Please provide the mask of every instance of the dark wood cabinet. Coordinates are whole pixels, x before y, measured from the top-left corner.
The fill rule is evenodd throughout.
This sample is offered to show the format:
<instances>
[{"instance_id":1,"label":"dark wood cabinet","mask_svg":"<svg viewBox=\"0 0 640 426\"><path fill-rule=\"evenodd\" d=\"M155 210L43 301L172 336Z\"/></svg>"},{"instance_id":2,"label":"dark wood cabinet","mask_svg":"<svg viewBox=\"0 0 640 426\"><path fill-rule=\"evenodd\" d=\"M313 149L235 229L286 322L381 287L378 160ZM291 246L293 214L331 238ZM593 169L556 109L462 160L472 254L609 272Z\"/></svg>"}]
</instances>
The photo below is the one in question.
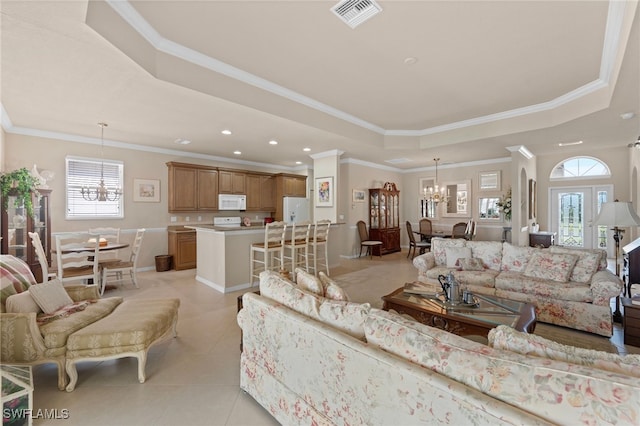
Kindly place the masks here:
<instances>
[{"instance_id":1,"label":"dark wood cabinet","mask_svg":"<svg viewBox=\"0 0 640 426\"><path fill-rule=\"evenodd\" d=\"M379 188L369 189L369 239L382 241L382 245L373 248L375 255L386 254L401 251L400 241L399 206L399 192L394 183L385 183L384 188Z\"/></svg>"},{"instance_id":2,"label":"dark wood cabinet","mask_svg":"<svg viewBox=\"0 0 640 426\"><path fill-rule=\"evenodd\" d=\"M622 277L626 287L626 293L628 297L631 297L631 284L640 284L640 237L622 248L623 258L623 264Z\"/></svg>"},{"instance_id":3,"label":"dark wood cabinet","mask_svg":"<svg viewBox=\"0 0 640 426\"><path fill-rule=\"evenodd\" d=\"M624 309L623 323L624 333L624 345L640 346L640 305L634 304L632 303L632 299L628 298L621 298Z\"/></svg>"},{"instance_id":4,"label":"dark wood cabinet","mask_svg":"<svg viewBox=\"0 0 640 426\"><path fill-rule=\"evenodd\" d=\"M173 257L173 268L177 270L182 270L195 268L197 265L197 248L196 231L179 226L178 226L168 228L169 241L168 242L168 254Z\"/></svg>"},{"instance_id":5,"label":"dark wood cabinet","mask_svg":"<svg viewBox=\"0 0 640 426\"><path fill-rule=\"evenodd\" d=\"M42 273L40 265L28 233L33 232L38 233L49 265L51 265L51 233L50 200L51 189L40 189L32 195L32 200L34 212L34 217L28 215L24 206L15 204L16 197L10 194L7 209L2 209L1 248L2 254L10 254L21 259L27 263L38 282L42 282Z\"/></svg>"},{"instance_id":6,"label":"dark wood cabinet","mask_svg":"<svg viewBox=\"0 0 640 426\"><path fill-rule=\"evenodd\" d=\"M533 233L533 232L529 234L529 242L531 247L546 248L550 247L550 246L555 244L555 238L556 232L541 232Z\"/></svg>"}]
</instances>

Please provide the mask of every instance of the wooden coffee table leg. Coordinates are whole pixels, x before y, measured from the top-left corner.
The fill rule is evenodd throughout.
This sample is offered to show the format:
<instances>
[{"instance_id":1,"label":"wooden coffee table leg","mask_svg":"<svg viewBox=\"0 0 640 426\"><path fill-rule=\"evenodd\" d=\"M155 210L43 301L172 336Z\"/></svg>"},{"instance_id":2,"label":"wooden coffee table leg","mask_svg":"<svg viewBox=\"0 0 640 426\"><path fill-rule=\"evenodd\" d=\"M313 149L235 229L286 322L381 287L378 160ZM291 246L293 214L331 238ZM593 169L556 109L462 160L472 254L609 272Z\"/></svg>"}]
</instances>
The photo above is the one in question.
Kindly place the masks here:
<instances>
[{"instance_id":1,"label":"wooden coffee table leg","mask_svg":"<svg viewBox=\"0 0 640 426\"><path fill-rule=\"evenodd\" d=\"M536 325L536 321L535 308L533 304L527 303L522 309L520 313L520 317L514 327L518 331L529 333L533 333L535 329Z\"/></svg>"}]
</instances>

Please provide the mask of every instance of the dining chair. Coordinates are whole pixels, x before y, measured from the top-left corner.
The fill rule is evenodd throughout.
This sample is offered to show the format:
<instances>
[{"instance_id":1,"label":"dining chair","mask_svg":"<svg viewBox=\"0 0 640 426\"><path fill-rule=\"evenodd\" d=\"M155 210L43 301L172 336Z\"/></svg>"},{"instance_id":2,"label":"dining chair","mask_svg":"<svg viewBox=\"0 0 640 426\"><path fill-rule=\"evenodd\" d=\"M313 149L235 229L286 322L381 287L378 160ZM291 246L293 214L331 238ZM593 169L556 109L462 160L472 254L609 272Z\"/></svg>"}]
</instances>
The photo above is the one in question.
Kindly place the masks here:
<instances>
[{"instance_id":1,"label":"dining chair","mask_svg":"<svg viewBox=\"0 0 640 426\"><path fill-rule=\"evenodd\" d=\"M82 280L88 284L89 280L93 280L93 284L100 284L99 251L99 242L100 235L85 232L83 233L71 233L57 234L55 237L56 244L57 274L57 278L64 284L68 282ZM88 242L93 238L95 242Z\"/></svg>"},{"instance_id":2,"label":"dining chair","mask_svg":"<svg viewBox=\"0 0 640 426\"><path fill-rule=\"evenodd\" d=\"M109 281L114 282L121 282L125 281L124 274L129 272L129 277L136 288L140 288L137 282L137 263L145 231L146 229L142 228L137 230L134 240L131 246L131 251L128 260L124 261L120 260L116 262L112 262L101 264L101 280L100 295L104 294L105 289ZM111 281L110 278L116 278Z\"/></svg>"},{"instance_id":3,"label":"dining chair","mask_svg":"<svg viewBox=\"0 0 640 426\"><path fill-rule=\"evenodd\" d=\"M382 246L383 242L376 240L370 240L366 225L364 221L361 220L357 222L357 227L359 235L360 241L360 252L359 257L361 257L364 246L367 248L367 252L371 259L373 252L372 248ZM382 255L382 250L379 250L378 253L381 258Z\"/></svg>"},{"instance_id":4,"label":"dining chair","mask_svg":"<svg viewBox=\"0 0 640 426\"><path fill-rule=\"evenodd\" d=\"M414 233L412 229L412 224L408 221L406 221L406 228L410 244L408 253L407 258L411 257L413 259L416 255L416 249L419 248L419 253L421 254L431 247L431 243L427 241L416 241Z\"/></svg>"},{"instance_id":5,"label":"dining chair","mask_svg":"<svg viewBox=\"0 0 640 426\"><path fill-rule=\"evenodd\" d=\"M459 222L459 223L454 224L452 230L452 238L461 238L465 239L466 235L467 223L463 222Z\"/></svg>"},{"instance_id":6,"label":"dining chair","mask_svg":"<svg viewBox=\"0 0 640 426\"><path fill-rule=\"evenodd\" d=\"M104 240L108 243L120 243L120 228L110 227L99 227L97 228L90 228L89 231L91 233L100 235L100 238ZM100 252L99 263L102 264L116 262L120 261L119 250L111 250L107 251Z\"/></svg>"},{"instance_id":7,"label":"dining chair","mask_svg":"<svg viewBox=\"0 0 640 426\"><path fill-rule=\"evenodd\" d=\"M255 278L259 279L260 272L267 270L274 270L278 271L284 269L284 247L286 228L286 223L282 221L268 223L265 228L264 242L255 243L251 244L250 251L250 283L252 286Z\"/></svg>"},{"instance_id":8,"label":"dining chair","mask_svg":"<svg viewBox=\"0 0 640 426\"><path fill-rule=\"evenodd\" d=\"M284 262L291 265L290 271L292 272L296 270L297 266L304 261L306 272L309 268L309 258L308 254L309 244L309 236L312 223L309 220L304 222L296 223L293 224L290 238L285 240L284 245ZM296 278L295 274L292 273L294 282Z\"/></svg>"},{"instance_id":9,"label":"dining chair","mask_svg":"<svg viewBox=\"0 0 640 426\"><path fill-rule=\"evenodd\" d=\"M318 266L322 267L326 270L325 274L329 275L328 254L328 238L331 221L329 220L316 221L313 227L313 234L310 238L309 246L310 250L309 252L313 262L310 261L310 268L309 273L312 269L314 275L318 276Z\"/></svg>"},{"instance_id":10,"label":"dining chair","mask_svg":"<svg viewBox=\"0 0 640 426\"><path fill-rule=\"evenodd\" d=\"M426 218L422 218L419 222L419 232L421 236L421 240L426 241L430 241L430 237L426 237L427 235L431 235L433 233L433 229L431 220Z\"/></svg>"},{"instance_id":11,"label":"dining chair","mask_svg":"<svg viewBox=\"0 0 640 426\"><path fill-rule=\"evenodd\" d=\"M31 239L37 258L41 268L42 282L46 282L56 277L57 275L57 269L55 266L49 267L48 262L39 234L35 232L29 232L28 234Z\"/></svg>"}]
</instances>

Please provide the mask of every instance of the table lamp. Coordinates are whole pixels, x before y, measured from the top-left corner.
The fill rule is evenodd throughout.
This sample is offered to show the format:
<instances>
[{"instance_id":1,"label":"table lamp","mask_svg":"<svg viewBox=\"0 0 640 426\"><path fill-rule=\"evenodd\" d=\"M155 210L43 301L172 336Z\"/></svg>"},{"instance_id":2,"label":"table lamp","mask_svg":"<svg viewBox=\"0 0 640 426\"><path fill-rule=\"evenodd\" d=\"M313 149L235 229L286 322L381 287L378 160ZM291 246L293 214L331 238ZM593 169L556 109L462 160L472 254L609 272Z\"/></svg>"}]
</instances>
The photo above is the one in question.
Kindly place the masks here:
<instances>
[{"instance_id":1,"label":"table lamp","mask_svg":"<svg viewBox=\"0 0 640 426\"><path fill-rule=\"evenodd\" d=\"M633 227L640 226L640 218L633 209L631 202L621 202L617 201L602 204L600 211L598 215L593 222L593 225L598 225L611 226L614 233L613 237L615 242L615 256L616 274L619 278L620 273L618 261L618 256L620 244L620 240L622 240L624 231L621 227Z\"/></svg>"}]
</instances>

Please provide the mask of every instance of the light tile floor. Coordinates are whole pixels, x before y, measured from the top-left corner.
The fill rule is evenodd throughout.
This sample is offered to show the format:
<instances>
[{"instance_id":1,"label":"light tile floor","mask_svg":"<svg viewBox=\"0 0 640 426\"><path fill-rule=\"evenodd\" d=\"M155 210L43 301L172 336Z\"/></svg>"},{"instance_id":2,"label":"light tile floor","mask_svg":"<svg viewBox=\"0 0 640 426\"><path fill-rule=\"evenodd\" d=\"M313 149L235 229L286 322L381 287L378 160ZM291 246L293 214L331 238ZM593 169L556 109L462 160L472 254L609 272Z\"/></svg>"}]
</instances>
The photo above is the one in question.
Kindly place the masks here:
<instances>
[{"instance_id":1,"label":"light tile floor","mask_svg":"<svg viewBox=\"0 0 640 426\"><path fill-rule=\"evenodd\" d=\"M68 393L57 389L56 369L51 365L34 366L34 408L60 414L63 409L68 410L69 418L56 420L35 418L34 425L218 425L270 425L277 424L271 416L249 396L239 390L239 348L240 330L236 322L237 296L245 291L221 294L195 280L195 269L186 271L143 272L138 275L140 290L128 284L121 288L105 292L105 297L148 298L177 297L181 299L177 338L165 341L151 348L146 365L146 383L140 384L137 380L137 360L130 358L100 362L87 362L78 364L79 379L75 391ZM388 283L375 287L383 280L393 280L399 286L405 282L415 280L417 272L405 252L379 257L342 260L340 266L332 269L331 276L338 279L342 275L358 271L370 287L371 297L377 298L388 293ZM622 352L640 353L640 349L622 345L622 333L619 324L611 341ZM371 269L371 275L367 277L365 269Z\"/></svg>"}]
</instances>

